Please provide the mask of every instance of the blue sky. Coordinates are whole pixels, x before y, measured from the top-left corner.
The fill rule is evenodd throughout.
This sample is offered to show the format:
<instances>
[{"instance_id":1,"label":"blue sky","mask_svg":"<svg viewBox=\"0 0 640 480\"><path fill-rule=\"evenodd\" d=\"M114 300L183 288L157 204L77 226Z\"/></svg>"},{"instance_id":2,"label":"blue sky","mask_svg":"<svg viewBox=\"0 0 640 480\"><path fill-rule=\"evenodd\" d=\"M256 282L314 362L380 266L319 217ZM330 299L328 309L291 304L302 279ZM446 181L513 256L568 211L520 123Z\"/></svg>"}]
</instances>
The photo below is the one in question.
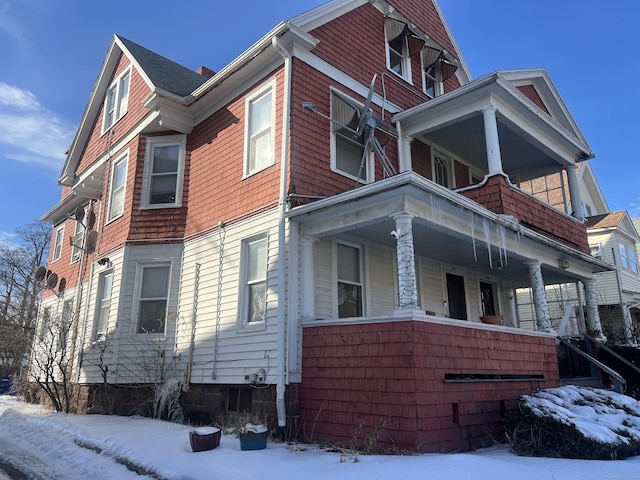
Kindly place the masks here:
<instances>
[{"instance_id":1,"label":"blue sky","mask_svg":"<svg viewBox=\"0 0 640 480\"><path fill-rule=\"evenodd\" d=\"M179 3L142 0L113 0L109 2L58 0L0 0L0 206L0 238L10 238L15 229L34 221L58 202L61 190L57 182L67 148L71 142L114 32L194 70L203 64L218 71L279 22L321 4L325 0L250 0L230 2L183 0ZM635 139L640 133L640 65L636 48L640 46L636 23L640 13L640 2L610 2L599 0L522 0L438 0L461 51L474 77L500 69L545 67L597 157L592 163L611 210L628 209L633 217L640 216L640 159L635 149Z\"/></svg>"}]
</instances>

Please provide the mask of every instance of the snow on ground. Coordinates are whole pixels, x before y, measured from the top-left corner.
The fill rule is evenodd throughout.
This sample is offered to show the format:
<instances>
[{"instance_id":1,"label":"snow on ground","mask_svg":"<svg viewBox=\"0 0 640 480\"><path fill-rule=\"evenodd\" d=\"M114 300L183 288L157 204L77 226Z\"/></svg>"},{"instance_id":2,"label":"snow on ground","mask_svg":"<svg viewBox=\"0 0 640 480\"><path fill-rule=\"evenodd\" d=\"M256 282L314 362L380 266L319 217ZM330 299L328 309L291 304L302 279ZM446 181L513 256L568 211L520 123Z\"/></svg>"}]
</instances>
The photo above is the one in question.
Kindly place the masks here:
<instances>
[{"instance_id":1,"label":"snow on ground","mask_svg":"<svg viewBox=\"0 0 640 480\"><path fill-rule=\"evenodd\" d=\"M640 480L640 457L614 461L598 461L519 457L508 452L505 447L496 447L463 454L430 454L407 456L361 456L354 463L354 457L324 451L319 447L301 444L290 446L269 442L265 450L241 451L238 439L232 435L223 435L220 446L214 450L195 453L191 452L188 435L191 427L146 418L93 415L70 415L48 412L39 407L23 403L14 397L0 396L0 471L4 463L10 462L35 480L80 479L130 479L137 478L186 479L281 480L295 479L368 480L396 478L401 479L493 480L500 479L537 480L584 480L587 473L589 480ZM122 466L127 462L143 467L149 476L142 477Z\"/></svg>"}]
</instances>

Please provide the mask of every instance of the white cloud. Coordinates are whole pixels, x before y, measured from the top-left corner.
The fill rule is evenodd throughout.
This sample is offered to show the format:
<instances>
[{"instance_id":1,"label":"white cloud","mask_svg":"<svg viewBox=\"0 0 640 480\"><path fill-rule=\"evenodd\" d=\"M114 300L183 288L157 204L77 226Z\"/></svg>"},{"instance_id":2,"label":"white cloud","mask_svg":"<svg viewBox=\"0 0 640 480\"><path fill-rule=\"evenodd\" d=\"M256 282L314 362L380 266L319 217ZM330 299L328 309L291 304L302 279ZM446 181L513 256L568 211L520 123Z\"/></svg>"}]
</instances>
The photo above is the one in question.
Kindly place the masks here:
<instances>
[{"instance_id":1,"label":"white cloud","mask_svg":"<svg viewBox=\"0 0 640 480\"><path fill-rule=\"evenodd\" d=\"M60 168L64 160L64 153L71 143L75 129L69 122L59 118L53 113L42 106L35 95L27 90L0 82L0 155L6 159L29 163L35 163Z\"/></svg>"}]
</instances>

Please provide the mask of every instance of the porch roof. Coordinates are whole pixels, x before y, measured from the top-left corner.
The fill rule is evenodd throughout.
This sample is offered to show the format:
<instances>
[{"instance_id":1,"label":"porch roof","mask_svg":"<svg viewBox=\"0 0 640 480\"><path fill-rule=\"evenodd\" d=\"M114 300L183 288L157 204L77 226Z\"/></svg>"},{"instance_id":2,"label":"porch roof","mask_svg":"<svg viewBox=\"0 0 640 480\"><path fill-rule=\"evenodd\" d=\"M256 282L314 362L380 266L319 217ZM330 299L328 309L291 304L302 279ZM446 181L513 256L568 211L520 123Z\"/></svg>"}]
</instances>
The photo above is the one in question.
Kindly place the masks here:
<instances>
[{"instance_id":1,"label":"porch roof","mask_svg":"<svg viewBox=\"0 0 640 480\"><path fill-rule=\"evenodd\" d=\"M479 78L455 90L417 106L394 115L392 121L400 123L403 135L431 143L459 157L475 164L487 171L487 163L482 110L490 106L496 107L499 139L504 172L515 180L526 180L554 173L567 166L594 157L593 152L583 136L544 69L500 71ZM532 86L543 99L545 108L539 106L517 87Z\"/></svg>"},{"instance_id":2,"label":"porch roof","mask_svg":"<svg viewBox=\"0 0 640 480\"><path fill-rule=\"evenodd\" d=\"M611 266L586 254L525 227L512 217L493 213L479 204L412 172L406 172L396 176L309 204L291 209L287 214L289 219L300 224L300 234L319 238L335 235L351 236L394 249L397 243L391 233L396 228L394 216L401 213L413 214L414 249L416 254L463 268L500 277L506 285L514 288L530 286L526 261L541 260L546 284L566 283L591 277L594 272L607 271Z\"/></svg>"}]
</instances>

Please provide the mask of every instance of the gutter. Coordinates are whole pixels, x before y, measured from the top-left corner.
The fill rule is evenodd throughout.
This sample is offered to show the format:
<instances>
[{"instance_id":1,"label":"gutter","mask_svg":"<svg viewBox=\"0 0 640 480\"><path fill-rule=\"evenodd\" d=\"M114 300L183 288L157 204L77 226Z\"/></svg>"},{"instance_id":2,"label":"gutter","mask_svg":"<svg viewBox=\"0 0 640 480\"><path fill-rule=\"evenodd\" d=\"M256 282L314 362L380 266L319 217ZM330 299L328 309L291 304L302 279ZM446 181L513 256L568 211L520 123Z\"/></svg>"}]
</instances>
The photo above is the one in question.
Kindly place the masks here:
<instances>
[{"instance_id":1,"label":"gutter","mask_svg":"<svg viewBox=\"0 0 640 480\"><path fill-rule=\"evenodd\" d=\"M286 340L285 331L287 323L285 319L285 300L286 293L285 270L286 228L287 188L288 184L287 180L289 155L288 151L289 147L291 88L292 58L289 52L280 44L278 36L273 36L272 41L273 47L284 59L283 111L282 126L280 183L278 231L278 274L280 278L278 289L278 321L277 344L277 361L276 404L278 419L278 427L286 427L285 384L286 380L285 376Z\"/></svg>"}]
</instances>

